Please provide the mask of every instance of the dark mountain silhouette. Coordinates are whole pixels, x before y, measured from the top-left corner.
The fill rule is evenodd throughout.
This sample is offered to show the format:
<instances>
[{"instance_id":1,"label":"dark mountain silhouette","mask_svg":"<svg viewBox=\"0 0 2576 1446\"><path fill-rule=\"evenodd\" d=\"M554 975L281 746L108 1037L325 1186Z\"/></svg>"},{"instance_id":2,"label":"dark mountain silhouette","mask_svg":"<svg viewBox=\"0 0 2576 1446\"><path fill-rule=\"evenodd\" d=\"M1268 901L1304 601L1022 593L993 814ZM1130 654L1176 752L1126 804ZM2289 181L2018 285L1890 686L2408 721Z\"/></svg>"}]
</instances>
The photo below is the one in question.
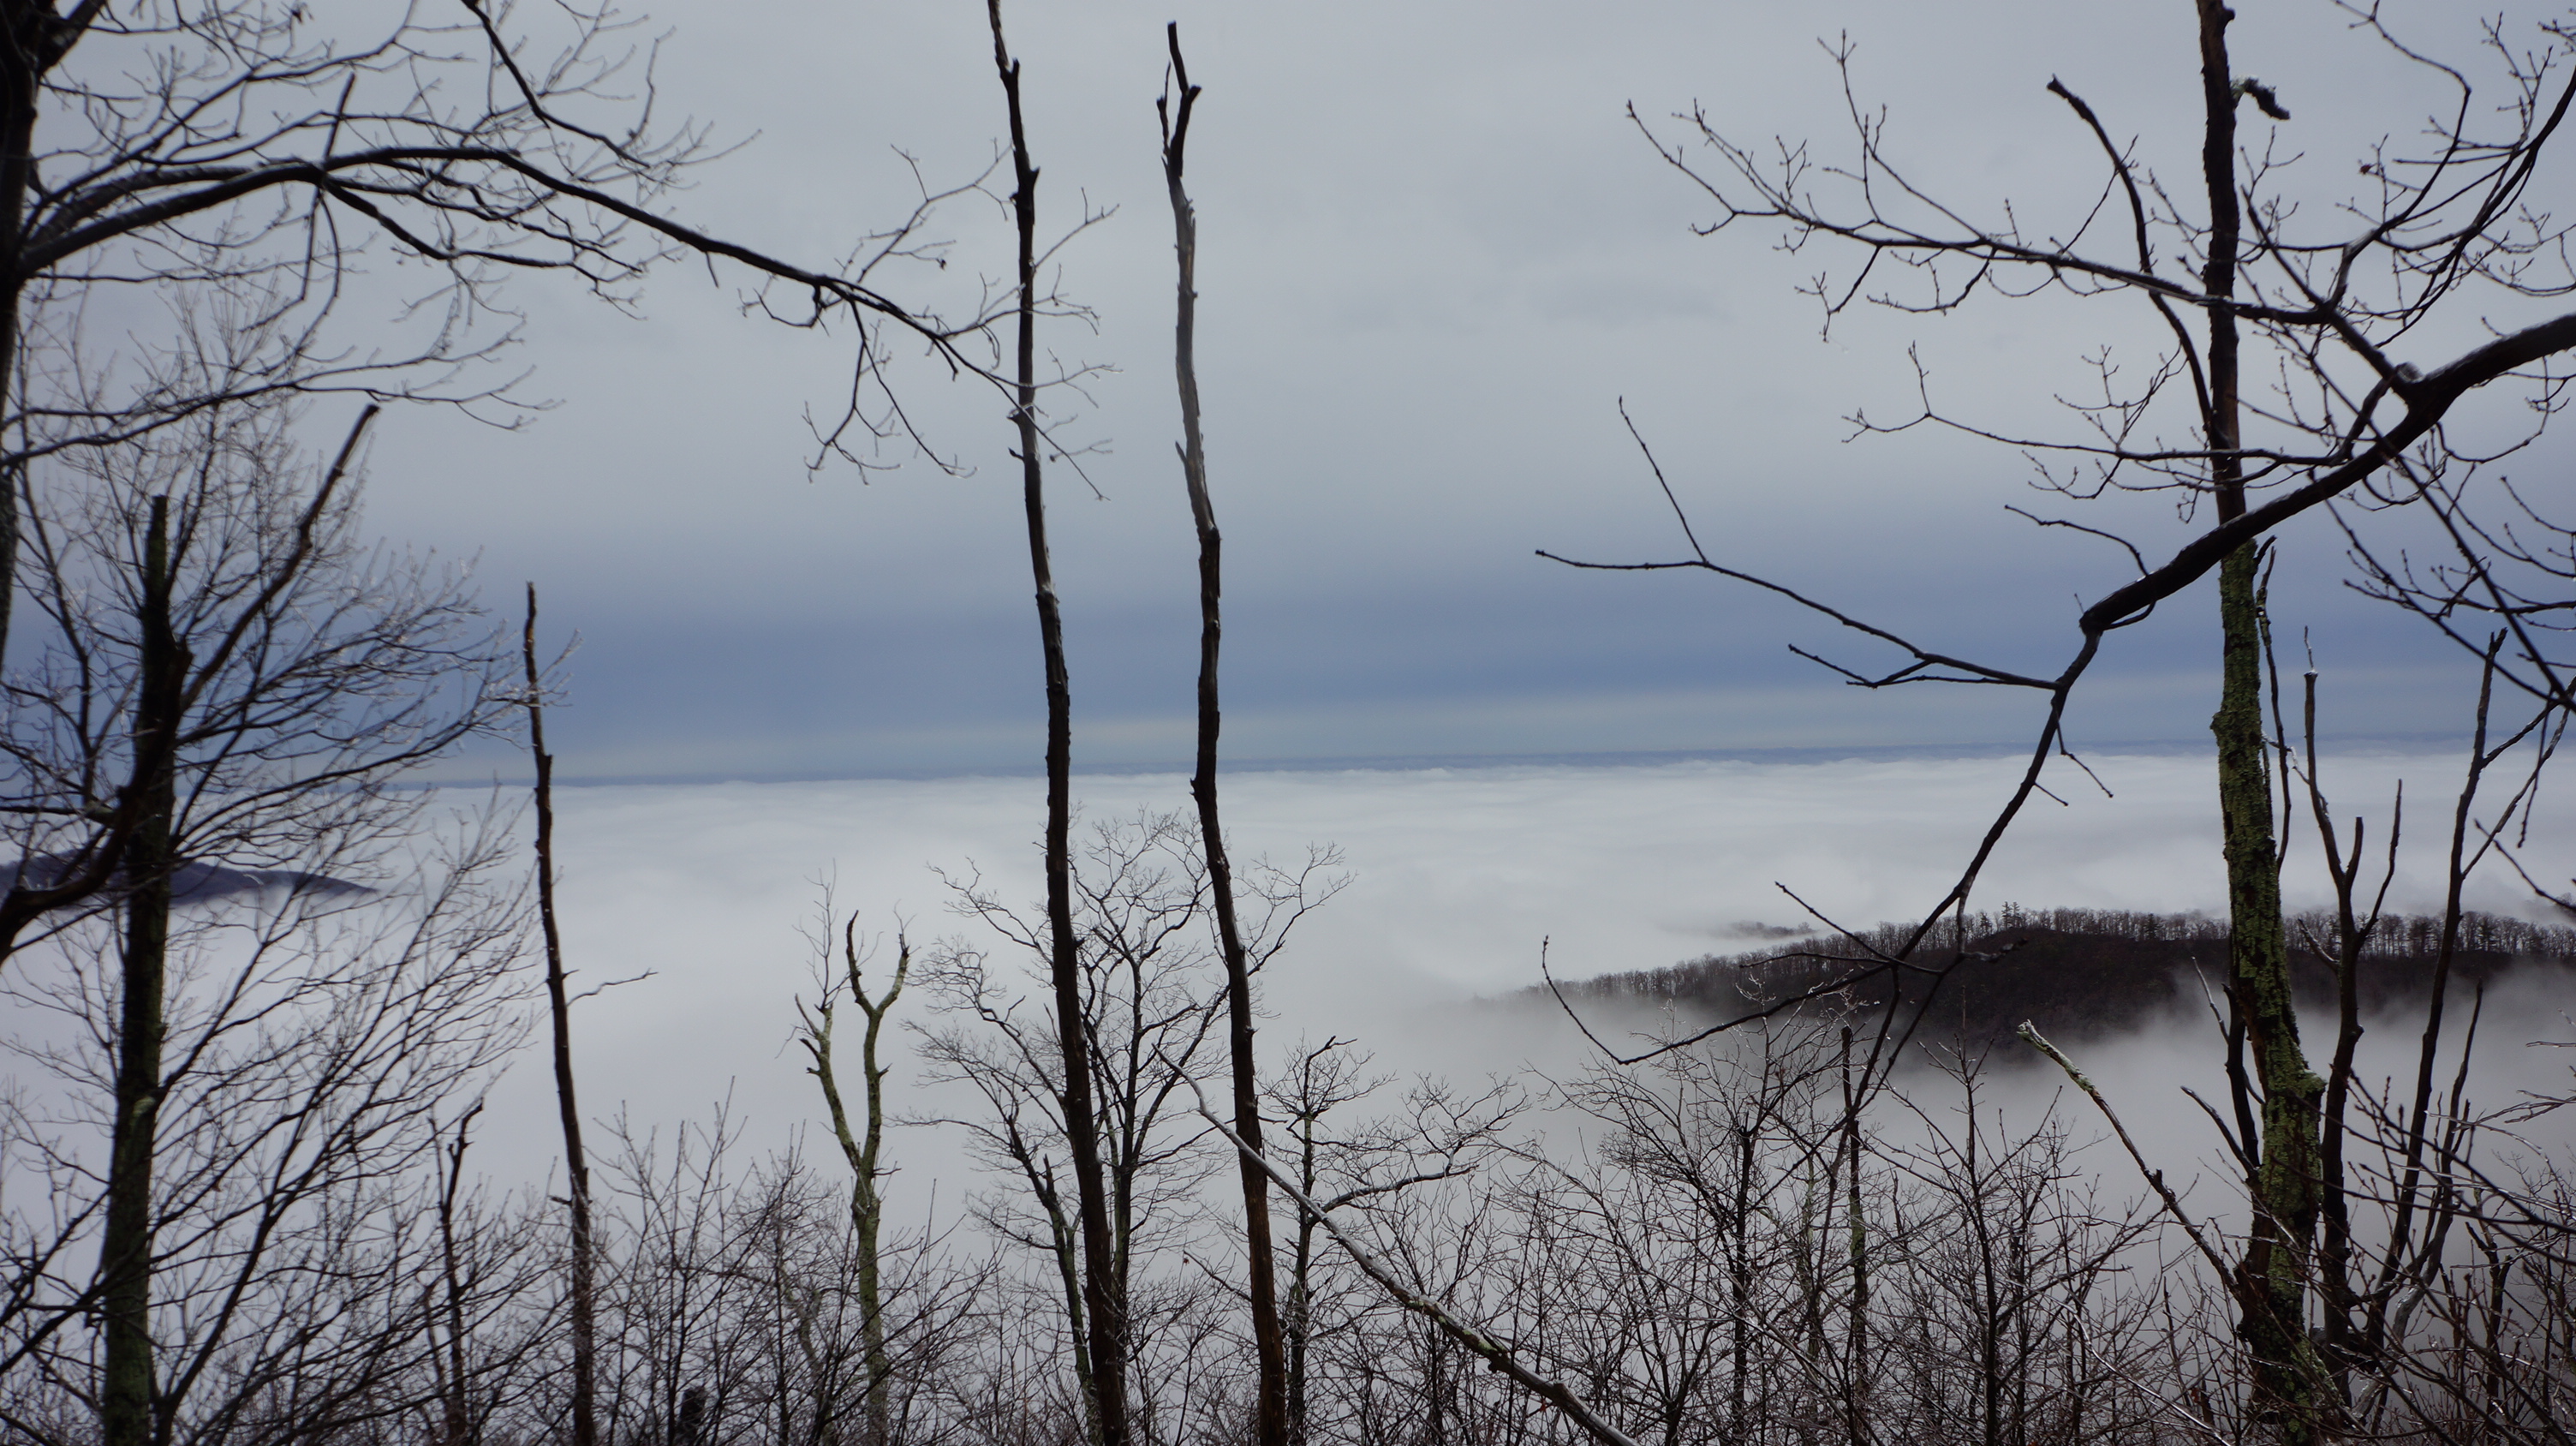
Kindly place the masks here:
<instances>
[{"instance_id":1,"label":"dark mountain silhouette","mask_svg":"<svg viewBox=\"0 0 2576 1446\"><path fill-rule=\"evenodd\" d=\"M1590 999L1659 1005L1709 1017L1739 1014L1830 989L1799 1010L1821 1012L1882 1007L1896 988L1908 1006L1933 1001L1922 1028L1938 1036L1983 1043L2006 1035L2026 1019L2051 1037L2077 1038L2124 1029L2179 1009L2206 1015L2210 998L2224 1010L2227 926L2203 914L2164 915L2081 909L2034 911L2010 904L1936 933L1901 971L1885 971L1836 991L1831 986L1900 946L1907 926L1885 925L1854 938L1812 937L1746 953L1707 956L1658 970L1616 974L1560 985L1570 1003ZM2576 929L2475 913L2464 916L2451 962L2450 988L2457 999L2519 965L2565 968L2576 963ZM2440 946L2441 920L2418 915L2384 917L2363 953L2355 980L2365 1012L2418 1002L2429 994ZM2318 1008L2333 997L2332 918L2319 912L2290 919L2295 988Z\"/></svg>"},{"instance_id":2,"label":"dark mountain silhouette","mask_svg":"<svg viewBox=\"0 0 2576 1446\"><path fill-rule=\"evenodd\" d=\"M248 893L294 892L325 897L341 897L374 892L365 886L319 874L289 869L238 869L200 860L185 860L172 869L172 890L175 903L204 903ZM81 862L69 856L42 854L0 865L0 891L14 886L24 872L36 886L46 886L71 873ZM85 903L114 899L126 886L121 871L101 893Z\"/></svg>"}]
</instances>

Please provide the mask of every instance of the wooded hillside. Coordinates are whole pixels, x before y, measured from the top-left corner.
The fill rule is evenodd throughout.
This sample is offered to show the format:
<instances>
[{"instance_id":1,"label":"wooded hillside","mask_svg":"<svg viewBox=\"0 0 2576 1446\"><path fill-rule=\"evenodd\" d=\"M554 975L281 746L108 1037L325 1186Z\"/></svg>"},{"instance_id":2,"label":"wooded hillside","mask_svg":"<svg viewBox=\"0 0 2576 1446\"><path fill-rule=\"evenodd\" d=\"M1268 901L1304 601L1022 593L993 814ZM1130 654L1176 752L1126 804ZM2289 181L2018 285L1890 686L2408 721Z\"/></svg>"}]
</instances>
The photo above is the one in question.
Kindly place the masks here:
<instances>
[{"instance_id":1,"label":"wooded hillside","mask_svg":"<svg viewBox=\"0 0 2576 1446\"><path fill-rule=\"evenodd\" d=\"M1905 972L1904 1003L1936 1002L1923 1027L1971 1041L1996 1040L2028 1019L2051 1037L2081 1037L2130 1027L2177 1008L2204 1011L2203 991L2224 1010L2228 931L2225 921L2198 913L2162 914L2070 908L2036 911L2008 902L1995 911L1970 914L1939 951L1922 951L1923 967ZM1706 955L1662 969L1614 974L1560 986L1568 996L1665 1004L1682 1010L1734 1014L1822 988L1877 950L1891 953L1911 926L1885 925L1854 937L1809 936L1742 953ZM2473 912L2465 917L2452 965L2454 986L2482 986L2520 963L2564 968L2576 963L2576 929ZM2435 967L2442 933L2438 917L2391 915L2371 936L2358 982L2362 1008L2373 1011L2421 1001ZM2323 1000L2332 994L2330 920L2321 913L2290 918L2295 984L2303 995ZM1802 1009L1877 1008L1889 1001L1883 974Z\"/></svg>"}]
</instances>

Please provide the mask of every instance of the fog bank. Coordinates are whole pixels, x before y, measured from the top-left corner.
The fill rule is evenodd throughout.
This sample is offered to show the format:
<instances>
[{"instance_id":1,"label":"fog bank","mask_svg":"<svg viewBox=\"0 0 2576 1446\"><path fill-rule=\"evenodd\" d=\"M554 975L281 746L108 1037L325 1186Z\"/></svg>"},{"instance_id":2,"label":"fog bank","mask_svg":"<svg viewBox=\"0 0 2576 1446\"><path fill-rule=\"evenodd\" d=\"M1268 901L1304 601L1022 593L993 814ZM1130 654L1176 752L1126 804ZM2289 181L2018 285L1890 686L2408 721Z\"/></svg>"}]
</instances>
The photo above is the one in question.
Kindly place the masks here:
<instances>
[{"instance_id":1,"label":"fog bank","mask_svg":"<svg viewBox=\"0 0 2576 1446\"><path fill-rule=\"evenodd\" d=\"M1808 923L1786 887L1826 917L1862 924L1915 915L1945 891L2017 773L2013 758L1883 759L1785 763L1735 761L1248 773L1225 781L1235 853L1297 862L1311 844L1340 847L1352 884L1306 922L1265 979L1265 1049L1279 1051L1302 1035L1356 1037L1387 1068L1471 1078L1528 1064L1559 1073L1582 1067L1587 1049L1557 1016L1468 1005L1536 982L1543 943L1556 972L1574 978L1757 946L1748 926ZM812 952L798 931L813 920L823 878L871 932L906 926L915 940L967 933L934 869L977 870L1017 901L1039 897L1043 781L1014 777L779 784L629 785L566 789L558 800L567 950L583 986L635 976L580 1006L575 1032L587 1113L626 1111L639 1126L702 1116L727 1094L759 1146L777 1145L821 1112L790 1039L796 995L812 992ZM2223 893L2208 761L2180 754L2089 757L2109 796L2066 768L2049 777L2063 804L2036 799L1979 881L1977 900L2173 912L2216 908ZM2375 838L2402 777L2417 810L2389 902L2410 911L2438 908L2439 817L2458 765L2441 755L2381 753L2327 759L2327 783L2340 808L2371 812ZM2180 1129L2175 1148L2207 1152L2206 1123L2169 1086L2210 1058L2206 1024L2166 1022L2085 1062L2119 1096ZM500 1181L542 1173L551 1154L546 1072L528 1059L498 1089L483 1165ZM1086 822L1187 806L1186 780L1161 774L1078 778ZM922 1131L896 1138L907 1194L942 1176L942 1197L955 1199L957 1162ZM2285 889L2293 909L2325 902L2311 834L2297 834ZM2527 913L2528 890L2497 870L2472 884L2473 907ZM2566 858L2569 831L2546 811L2525 857ZM2551 1017L2547 998L2492 1012L2537 1039ZM2489 1056L2565 1061L2494 1034ZM2368 1035L2370 1048L2401 1042L2394 1026ZM917 1022L929 1000L914 995L898 1011Z\"/></svg>"}]
</instances>

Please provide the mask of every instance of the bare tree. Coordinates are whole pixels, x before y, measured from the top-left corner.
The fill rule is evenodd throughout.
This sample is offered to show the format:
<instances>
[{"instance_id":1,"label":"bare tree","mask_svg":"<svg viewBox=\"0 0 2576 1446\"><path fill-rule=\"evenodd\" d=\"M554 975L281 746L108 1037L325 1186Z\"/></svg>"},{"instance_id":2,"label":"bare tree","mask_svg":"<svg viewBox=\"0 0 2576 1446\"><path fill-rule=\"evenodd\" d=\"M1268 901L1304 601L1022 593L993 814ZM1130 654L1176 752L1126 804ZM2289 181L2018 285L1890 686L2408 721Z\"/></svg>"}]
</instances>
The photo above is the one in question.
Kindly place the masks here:
<instances>
[{"instance_id":1,"label":"bare tree","mask_svg":"<svg viewBox=\"0 0 2576 1446\"><path fill-rule=\"evenodd\" d=\"M987 0L995 63L1006 100L1013 182L1010 204L1017 240L1016 285L1010 293L1016 328L1009 376L1028 544L1042 649L1047 716L1046 936L1060 1056L1061 1127L1074 1178L1080 1259L1081 1329L1088 1335L1085 1386L1099 1446L1129 1446L1126 1377L1128 1340L1102 1147L1092 1098L1093 1074L1085 1032L1081 946L1074 919L1071 772L1071 702L1061 614L1047 539L1043 447L1050 446L1040 422L1036 330L1042 310L1036 188L1039 173L1030 149L1017 60L1011 55L1004 34L1000 0Z\"/></svg>"},{"instance_id":2,"label":"bare tree","mask_svg":"<svg viewBox=\"0 0 2576 1446\"><path fill-rule=\"evenodd\" d=\"M1603 1446L1637 1446L1635 1439L1617 1426L1579 1390L1534 1368L1524 1345L1489 1325L1478 1301L1458 1302L1454 1297L1483 1286L1492 1232L1471 1224L1450 1232L1451 1239L1435 1240L1427 1257L1419 1248L1397 1257L1363 1242L1352 1227L1298 1186L1297 1179L1267 1154L1249 1148L1199 1095L1199 1115L1243 1157L1259 1162L1272 1183L1332 1238L1352 1265L1401 1310L1419 1318L1419 1336L1403 1343L1421 1348L1427 1362L1418 1382L1422 1399L1401 1413L1415 1419L1428 1407L1427 1440L1447 1441L1446 1407L1456 1398L1456 1376L1444 1373L1453 1347L1529 1392ZM1386 1440L1373 1380L1364 1384L1355 1413L1363 1441ZM1430 1221L1435 1230L1458 1223L1439 1217Z\"/></svg>"},{"instance_id":3,"label":"bare tree","mask_svg":"<svg viewBox=\"0 0 2576 1446\"><path fill-rule=\"evenodd\" d=\"M813 1061L809 1069L823 1093L833 1132L852 1174L848 1207L855 1243L866 1384L868 1446L887 1446L890 1441L893 1361L887 1347L881 1255L885 1214L883 1183L890 1170L881 1162L886 1116L886 1079L891 1067L880 1062L882 1029L907 980L913 960L908 940L898 934L896 965L882 994L871 995L862 980L863 955L854 914L843 921L841 939L843 977L837 984L830 978L832 907L827 893L816 945L825 972L820 1000L809 1010L799 1001L799 1041ZM865 1020L860 1057L864 1112L862 1125L854 1132L833 1065L833 1026L836 992L844 986Z\"/></svg>"},{"instance_id":4,"label":"bare tree","mask_svg":"<svg viewBox=\"0 0 2576 1446\"><path fill-rule=\"evenodd\" d=\"M806 293L805 323L848 307L859 331L852 404L820 440L835 451L848 433L901 430L893 414L860 405L878 360L875 321L911 331L977 376L993 374L955 346L989 318L949 326L897 304L873 285L877 268L920 254L925 209L961 191L926 194L911 218L856 248L845 265L809 270L675 222L652 205L709 148L702 126L663 124L637 21L604 4L516 10L479 1L399 9L373 33L350 34L346 17L257 0L110 7L101 0L9 0L0 15L10 41L0 62L0 386L11 462L136 434L216 401L289 389L337 389L455 401L507 400L464 370L511 334L491 289L508 272L561 271L613 302L625 301L648 264L677 251L733 261ZM360 254L383 246L429 262L438 281L411 301L426 328L416 347L343 347L327 328ZM243 298L261 318L258 342L224 375L170 368L201 301ZM83 356L82 312L129 288L140 304L175 307L179 344ZM0 510L0 574L15 569L16 477Z\"/></svg>"},{"instance_id":5,"label":"bare tree","mask_svg":"<svg viewBox=\"0 0 2576 1446\"><path fill-rule=\"evenodd\" d=\"M2197 0L2197 185L2174 189L2069 86L2046 85L2102 150L2106 173L2071 184L2075 215L2064 225L2038 220L2032 197L1998 209L1960 204L1918 186L1882 118L1854 99L1851 157L1818 165L1804 146L1759 147L1735 139L1698 111L1682 118L1715 162L1647 130L1662 155L1719 207L1710 231L1747 224L1855 250L1853 274L1814 283L1828 323L1864 300L1919 314L1953 311L1983 291L2131 297L2165 343L2159 363L2131 382L2099 353L2099 397L2078 402L2073 436L2012 435L1942 411L1924 373L1922 410L1894 425L1855 418L1863 433L1941 426L2012 444L2038 459L2040 484L2074 497L2132 488L2178 492L2187 519L2205 496L2216 518L2159 565L2125 542L2138 570L2080 613L2074 657L2054 677L1989 666L1861 620L1775 580L1719 563L1691 536L1684 561L1617 566L1699 568L1769 589L1899 651L1893 668L1836 670L1863 687L1946 680L2032 689L2048 701L2028 769L1954 885L1878 969L1901 967L1947 912L1963 909L1986 859L2059 750L2064 704L2112 634L2216 569L2223 686L2215 720L2231 916L2231 1052L2259 1121L2244 1152L2256 1220L2235 1281L2262 1410L2284 1441L2307 1441L2326 1406L2326 1370L2303 1329L2322 1204L2321 1116L2328 1087L2302 1044L2291 988L2262 700L2262 628L2256 543L2296 515L2349 498L2370 505L2442 504L2457 482L2518 444L2474 446L2443 426L2471 390L2511 380L2548 416L2562 387L2551 360L2576 346L2576 317L2529 314L2576 287L2560 253L2565 224L2526 202L2542 155L2576 97L2564 28L2544 26L2536 50L2488 28L2503 104L2480 109L2469 71L2434 61L2393 32L2376 6L2347 6L2355 23L2450 94L2419 152L2367 140L2358 184L2338 208L2300 207L2285 183L2290 163L2240 139L2239 111L2249 103L2280 126L2291 119L2281 88L2241 72L2228 47L2230 12L2219 0ZM2456 356L2401 360L2430 319L2505 308L2524 315ZM2277 377L2268 394L2247 389L2248 368ZM1851 95L1849 45L1835 54Z\"/></svg>"},{"instance_id":6,"label":"bare tree","mask_svg":"<svg viewBox=\"0 0 2576 1446\"><path fill-rule=\"evenodd\" d=\"M564 200L567 186L642 203L664 188L700 143L695 131L653 136L649 114L618 120L591 114L632 55L609 11L563 11L562 49L542 65L477 2L441 19L411 8L374 36L339 34L304 7L230 1L210 6L12 0L0 13L10 43L0 49L0 377L10 473L0 509L0 575L15 576L24 462L65 449L128 438L217 402L293 389L342 389L462 400L489 393L458 374L508 333L506 325L473 326L499 271L529 267L576 269L602 289L623 286L654 249L621 242L622 220ZM444 323L413 347L342 349L326 331L357 254L387 243L445 267L445 297L420 297ZM82 354L82 313L128 290L141 305L176 308L177 346ZM214 296L246 301L262 320L235 367L218 373L183 365L191 309ZM479 83L444 84L459 69Z\"/></svg>"},{"instance_id":7,"label":"bare tree","mask_svg":"<svg viewBox=\"0 0 2576 1446\"><path fill-rule=\"evenodd\" d=\"M152 1295L157 1113L188 1058L165 1057L173 904L184 895L267 888L349 890L386 869L422 802L391 790L398 775L484 724L496 699L496 655L458 583L358 547L351 461L371 408L325 473L310 482L295 460L286 410L273 402L207 407L184 423L68 459L93 474L84 512L61 524L39 517L31 534L45 628L40 663L9 683L14 713L4 746L28 787L10 806L22 852L18 882L82 893L113 880L120 923L116 1084L101 1249L99 1306L106 1324L101 1389L102 1430L112 1446L135 1446L155 1436ZM135 822L119 839L99 821L122 812Z\"/></svg>"},{"instance_id":8,"label":"bare tree","mask_svg":"<svg viewBox=\"0 0 2576 1446\"><path fill-rule=\"evenodd\" d=\"M601 1422L604 1437L659 1446L738 1442L778 1446L826 1446L882 1430L887 1441L938 1442L976 1429L988 1393L1012 1394L1018 1385L1011 1332L1027 1313L1003 1310L992 1296L993 1262L973 1251L948 1253L940 1235L886 1232L872 1257L861 1249L845 1191L797 1150L775 1155L746 1171L733 1163L737 1129L721 1105L714 1120L683 1125L665 1136L620 1128L600 1167ZM560 1432L562 1403L526 1404L497 1429L536 1439ZM1005 1435L1038 1413L1014 1395L1021 1416L989 1435Z\"/></svg>"},{"instance_id":9,"label":"bare tree","mask_svg":"<svg viewBox=\"0 0 2576 1446\"><path fill-rule=\"evenodd\" d=\"M12 1202L13 1248L34 1242L52 1263L12 1281L0 1373L29 1387L7 1403L12 1433L39 1442L116 1438L172 1446L283 1435L281 1420L316 1434L441 1403L429 1382L440 1328L423 1305L450 1289L449 1340L471 1334L512 1268L505 1229L452 1258L440 1246L457 1198L438 1178L445 1130L519 1041L521 898L506 880L507 831L469 818L444 846L422 852L416 874L358 899L311 879L215 900L192 898L170 940L159 1091L148 1103L148 1156L122 1131L101 1160L130 1055L114 1024L126 955L112 917L90 920L28 958L9 987L29 1016L61 1027L12 1039L11 1052L61 1084L59 1113L14 1100L6 1168L13 1181L51 1180L73 1208L56 1216L54 1242ZM149 1167L148 1215L129 1240L108 1236L138 1154ZM149 1294L121 1321L109 1309L139 1289Z\"/></svg>"},{"instance_id":10,"label":"bare tree","mask_svg":"<svg viewBox=\"0 0 2576 1446\"><path fill-rule=\"evenodd\" d=\"M1226 852L1218 796L1218 749L1221 730L1222 544L1207 481L1195 352L1197 224L1183 178L1190 120L1202 90L1189 81L1174 21L1167 28L1167 44L1180 103L1173 108L1168 93L1156 102L1163 124L1163 166L1175 227L1178 268L1175 367L1183 431L1179 452L1199 546L1201 632L1195 767L1192 782L1226 981L1234 1122L1236 1133L1257 1152L1263 1142L1249 963L1238 920L1232 866ZM1267 1183L1253 1159L1237 1158L1245 1214L1247 1291L1258 1377L1254 1437L1259 1446L1289 1446L1290 1414L1286 1348L1281 1325Z\"/></svg>"},{"instance_id":11,"label":"bare tree","mask_svg":"<svg viewBox=\"0 0 2576 1446\"><path fill-rule=\"evenodd\" d=\"M490 383L476 366L514 339L517 318L499 306L493 287L511 272L557 272L622 306L653 262L680 253L741 266L754 280L747 306L803 328L845 322L852 339L850 392L836 414L815 421L816 457L879 467L878 444L895 439L927 452L885 378L890 334L909 335L956 375L1007 388L998 360L979 355L1010 294L988 295L955 321L905 306L881 289L886 271L941 255L925 227L945 202L982 191L983 176L943 190L923 185L906 214L831 261L808 266L680 222L656 203L708 148L705 129L656 117L650 51L607 4L511 10L472 0L444 7L403 7L377 32L354 36L305 6L249 0L111 7L98 0L9 0L0 15L0 343L0 597L0 638L7 636L32 509L54 505L29 470L40 459L129 441L206 409L290 393L361 392L369 397L517 407L509 383ZM426 261L429 287L399 299L410 322L351 345L332 326L371 249ZM38 882L21 875L0 900L0 958L28 921L79 901L106 876L77 871ZM140 793L112 802L96 821L109 856L139 827ZM126 320L136 308L168 310L167 332Z\"/></svg>"},{"instance_id":12,"label":"bare tree","mask_svg":"<svg viewBox=\"0 0 2576 1446\"><path fill-rule=\"evenodd\" d=\"M1015 1181L1027 1198L995 1200L985 1214L994 1229L1048 1261L1085 1385L1099 1379L1075 1202L1065 1199L1058 1174L1076 1109L1089 1108L1100 1145L1111 1225L1108 1291L1116 1310L1130 1309L1154 1259L1174 1246L1196 1210L1197 1183L1213 1167L1187 1105L1225 1001L1222 983L1209 980L1208 877L1194 830L1185 816L1149 816L1098 828L1072 883L1076 891L1078 1015L1089 1088L1077 1099L1063 1084L1066 1051L1052 1018L1033 1019L1021 1008L1022 974L972 942L952 940L926 955L922 975L954 1022L927 1033L923 1052L928 1080L965 1082L983 1098L988 1114L948 1121L970 1131L980 1158ZM1256 865L1239 882L1261 911L1246 936L1249 966L1256 972L1284 946L1297 920L1340 888L1335 855L1323 850L1294 872ZM1051 973L1054 958L1046 925L1009 906L975 875L952 882L958 911L984 924L1033 969Z\"/></svg>"},{"instance_id":13,"label":"bare tree","mask_svg":"<svg viewBox=\"0 0 2576 1446\"><path fill-rule=\"evenodd\" d=\"M552 788L553 757L546 748L543 721L545 679L539 664L536 642L537 592L533 582L527 585L521 650L530 755L534 767L535 857L538 918L545 958L551 1036L551 1055L565 1155L568 1218L568 1296L572 1358L571 1402L574 1446L597 1446L595 1254L589 1161L584 1145L573 1062L567 977L555 896L554 814Z\"/></svg>"},{"instance_id":14,"label":"bare tree","mask_svg":"<svg viewBox=\"0 0 2576 1446\"><path fill-rule=\"evenodd\" d=\"M1529 1103L1523 1090L1505 1082L1470 1095L1435 1080L1417 1080L1391 1111L1373 1119L1352 1121L1352 1109L1394 1082L1395 1075L1371 1072L1371 1060L1349 1040L1334 1037L1297 1052L1288 1066L1265 1086L1265 1096L1283 1131L1275 1155L1302 1193L1327 1212L1376 1209L1415 1189L1463 1178L1505 1149L1507 1133ZM1315 1401L1326 1399L1323 1364L1335 1340L1360 1338L1374 1288L1336 1272L1320 1250L1324 1216L1300 1208L1289 1244L1282 1329L1285 1344L1288 1427L1293 1443L1309 1441Z\"/></svg>"}]
</instances>

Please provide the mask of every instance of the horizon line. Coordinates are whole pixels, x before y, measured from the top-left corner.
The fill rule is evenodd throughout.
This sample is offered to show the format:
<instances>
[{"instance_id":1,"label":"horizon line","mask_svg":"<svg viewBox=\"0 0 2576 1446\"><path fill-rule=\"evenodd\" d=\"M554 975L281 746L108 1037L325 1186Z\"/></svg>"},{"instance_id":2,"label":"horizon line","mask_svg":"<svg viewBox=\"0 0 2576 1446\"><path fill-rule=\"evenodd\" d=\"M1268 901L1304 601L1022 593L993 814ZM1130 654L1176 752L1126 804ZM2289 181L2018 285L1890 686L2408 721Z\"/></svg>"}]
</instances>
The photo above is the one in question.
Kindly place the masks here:
<instances>
[{"instance_id":1,"label":"horizon line","mask_svg":"<svg viewBox=\"0 0 2576 1446\"><path fill-rule=\"evenodd\" d=\"M1473 771L1534 767L1614 769L1662 766L1694 762L1811 763L1913 759L1970 759L2026 755L2032 744L2018 741L1772 746L1673 750L1573 750L1556 752L1350 755L1254 758L1220 762L1220 774ZM927 782L1044 777L1043 762L979 766L943 765L841 769L703 770L558 775L553 781L559 787L691 786L889 781ZM2418 732L2353 736L2334 740L2337 753L2456 750L2463 741L2447 733ZM2115 740L2088 745L2077 756L2178 756L2213 751L2212 741L2204 737ZM1076 776L1099 778L1185 777L1195 770L1191 760L1177 759L1075 763ZM533 786L533 774L493 773L478 777L423 780L413 788Z\"/></svg>"}]
</instances>

